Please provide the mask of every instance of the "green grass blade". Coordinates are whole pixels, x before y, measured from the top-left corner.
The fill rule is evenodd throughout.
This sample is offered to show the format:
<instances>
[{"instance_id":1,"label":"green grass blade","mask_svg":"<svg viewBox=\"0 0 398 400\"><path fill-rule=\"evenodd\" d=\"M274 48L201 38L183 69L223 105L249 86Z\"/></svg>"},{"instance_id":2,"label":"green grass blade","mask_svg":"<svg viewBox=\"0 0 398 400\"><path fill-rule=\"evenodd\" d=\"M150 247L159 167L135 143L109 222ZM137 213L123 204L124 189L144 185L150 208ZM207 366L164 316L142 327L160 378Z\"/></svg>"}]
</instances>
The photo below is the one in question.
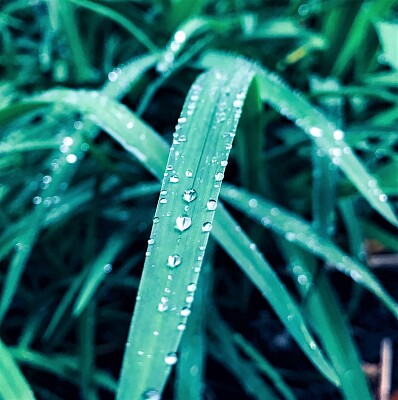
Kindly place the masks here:
<instances>
[{"instance_id":1,"label":"green grass blade","mask_svg":"<svg viewBox=\"0 0 398 400\"><path fill-rule=\"evenodd\" d=\"M345 173L347 177L375 210L394 225L398 226L398 221L397 217L388 201L388 197L382 190L377 180L370 174L366 170L362 164L344 140L344 132L339 129L304 98L290 88L276 75L258 66L258 77L260 85L260 94L264 102L268 103L287 118L293 120L315 143L319 148L320 153L328 157ZM202 58L200 65L211 67L217 62L222 62L232 67L234 63L235 57L226 54L210 52Z\"/></svg>"},{"instance_id":2,"label":"green grass blade","mask_svg":"<svg viewBox=\"0 0 398 400\"><path fill-rule=\"evenodd\" d=\"M0 395L4 400L19 399L34 400L35 398L34 393L25 379L8 348L1 340L0 342Z\"/></svg>"},{"instance_id":3,"label":"green grass blade","mask_svg":"<svg viewBox=\"0 0 398 400\"><path fill-rule=\"evenodd\" d=\"M298 216L277 206L273 203L241 189L226 184L222 190L222 196L225 201L266 227L285 237L289 241L297 245L323 259L365 287L377 296L391 311L398 319L398 306L394 300L382 287L374 275L363 265L348 256L329 240L318 235L316 231L306 222Z\"/></svg>"}]
</instances>

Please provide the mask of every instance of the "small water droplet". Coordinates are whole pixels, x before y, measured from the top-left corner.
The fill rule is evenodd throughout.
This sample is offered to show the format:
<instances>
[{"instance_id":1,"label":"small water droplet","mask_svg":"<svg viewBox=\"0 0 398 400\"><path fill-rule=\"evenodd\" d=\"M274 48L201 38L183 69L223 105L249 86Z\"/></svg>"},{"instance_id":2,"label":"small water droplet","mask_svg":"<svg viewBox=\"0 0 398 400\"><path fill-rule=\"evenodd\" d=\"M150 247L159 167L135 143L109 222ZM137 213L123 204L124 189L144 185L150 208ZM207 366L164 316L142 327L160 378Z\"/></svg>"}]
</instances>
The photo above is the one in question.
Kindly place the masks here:
<instances>
[{"instance_id":1,"label":"small water droplet","mask_svg":"<svg viewBox=\"0 0 398 400\"><path fill-rule=\"evenodd\" d=\"M207 232L211 231L212 227L212 223L210 222L205 222L202 227L202 230L203 232Z\"/></svg>"},{"instance_id":2,"label":"small water droplet","mask_svg":"<svg viewBox=\"0 0 398 400\"><path fill-rule=\"evenodd\" d=\"M180 312L181 317L182 316L186 316L185 317L190 315L191 311L189 307L183 307Z\"/></svg>"},{"instance_id":3,"label":"small water droplet","mask_svg":"<svg viewBox=\"0 0 398 400\"><path fill-rule=\"evenodd\" d=\"M172 183L177 183L179 182L179 178L178 175L174 174L175 175L170 176L169 181Z\"/></svg>"},{"instance_id":4,"label":"small water droplet","mask_svg":"<svg viewBox=\"0 0 398 400\"><path fill-rule=\"evenodd\" d=\"M185 300L187 304L189 304L193 303L194 299L195 298L191 295L189 296L187 296Z\"/></svg>"},{"instance_id":5,"label":"small water droplet","mask_svg":"<svg viewBox=\"0 0 398 400\"><path fill-rule=\"evenodd\" d=\"M181 263L181 257L179 255L175 254L174 255L170 255L168 258L167 264L170 268L174 268L180 265Z\"/></svg>"},{"instance_id":6,"label":"small water droplet","mask_svg":"<svg viewBox=\"0 0 398 400\"><path fill-rule=\"evenodd\" d=\"M389 197L385 194L383 193L379 195L379 200L382 202L387 202L388 198Z\"/></svg>"},{"instance_id":7,"label":"small water droplet","mask_svg":"<svg viewBox=\"0 0 398 400\"><path fill-rule=\"evenodd\" d=\"M66 137L63 139L63 143L64 145L69 147L70 146L73 144L73 138L69 137Z\"/></svg>"},{"instance_id":8,"label":"small water droplet","mask_svg":"<svg viewBox=\"0 0 398 400\"><path fill-rule=\"evenodd\" d=\"M333 136L335 140L343 140L344 136L344 132L341 130L338 129L334 131Z\"/></svg>"},{"instance_id":9,"label":"small water droplet","mask_svg":"<svg viewBox=\"0 0 398 400\"><path fill-rule=\"evenodd\" d=\"M156 241L152 238L151 238L147 241L149 245L153 245L155 242Z\"/></svg>"},{"instance_id":10,"label":"small water droplet","mask_svg":"<svg viewBox=\"0 0 398 400\"><path fill-rule=\"evenodd\" d=\"M164 312L168 310L168 306L167 303L159 303L158 306L158 311L160 312Z\"/></svg>"},{"instance_id":11,"label":"small water droplet","mask_svg":"<svg viewBox=\"0 0 398 400\"><path fill-rule=\"evenodd\" d=\"M214 211L217 207L217 201L213 199L209 199L206 205L207 209L207 210L212 211Z\"/></svg>"},{"instance_id":12,"label":"small water droplet","mask_svg":"<svg viewBox=\"0 0 398 400\"><path fill-rule=\"evenodd\" d=\"M188 177L192 177L193 175L193 174L192 170L186 170L185 174L187 178Z\"/></svg>"},{"instance_id":13,"label":"small water droplet","mask_svg":"<svg viewBox=\"0 0 398 400\"><path fill-rule=\"evenodd\" d=\"M220 163L221 166L226 167L228 165L228 161L226 160L222 160Z\"/></svg>"},{"instance_id":14,"label":"small water droplet","mask_svg":"<svg viewBox=\"0 0 398 400\"><path fill-rule=\"evenodd\" d=\"M134 126L134 122L133 121L129 121L126 125L126 126L128 129L132 129Z\"/></svg>"},{"instance_id":15,"label":"small water droplet","mask_svg":"<svg viewBox=\"0 0 398 400\"><path fill-rule=\"evenodd\" d=\"M186 327L187 326L183 323L180 323L177 327L178 330L180 331L184 331Z\"/></svg>"},{"instance_id":16,"label":"small water droplet","mask_svg":"<svg viewBox=\"0 0 398 400\"><path fill-rule=\"evenodd\" d=\"M159 217L156 217L156 215L153 219L153 223L155 224L159 223Z\"/></svg>"},{"instance_id":17,"label":"small water droplet","mask_svg":"<svg viewBox=\"0 0 398 400\"><path fill-rule=\"evenodd\" d=\"M159 392L153 389L149 389L142 395L142 399L145 400L161 400L161 396Z\"/></svg>"},{"instance_id":18,"label":"small water droplet","mask_svg":"<svg viewBox=\"0 0 398 400\"><path fill-rule=\"evenodd\" d=\"M66 160L67 162L72 164L76 162L77 160L77 156L74 154L69 154L66 156Z\"/></svg>"},{"instance_id":19,"label":"small water droplet","mask_svg":"<svg viewBox=\"0 0 398 400\"><path fill-rule=\"evenodd\" d=\"M186 39L186 35L184 31L180 30L176 32L174 36L174 40L179 43L183 43Z\"/></svg>"},{"instance_id":20,"label":"small water droplet","mask_svg":"<svg viewBox=\"0 0 398 400\"><path fill-rule=\"evenodd\" d=\"M77 130L81 130L83 127L83 123L80 121L76 121L74 124L74 128Z\"/></svg>"},{"instance_id":21,"label":"small water droplet","mask_svg":"<svg viewBox=\"0 0 398 400\"><path fill-rule=\"evenodd\" d=\"M182 215L176 218L176 229L177 229L182 232L188 229L191 225L192 221L190 217L186 215Z\"/></svg>"},{"instance_id":22,"label":"small water droplet","mask_svg":"<svg viewBox=\"0 0 398 400\"><path fill-rule=\"evenodd\" d=\"M215 180L218 181L222 181L224 177L224 174L221 172L219 172L215 174Z\"/></svg>"},{"instance_id":23,"label":"small water droplet","mask_svg":"<svg viewBox=\"0 0 398 400\"><path fill-rule=\"evenodd\" d=\"M197 198L197 193L195 189L187 189L189 190L185 190L183 196L183 200L189 203L193 201Z\"/></svg>"},{"instance_id":24,"label":"small water droplet","mask_svg":"<svg viewBox=\"0 0 398 400\"><path fill-rule=\"evenodd\" d=\"M249 205L249 207L254 208L256 208L258 204L257 200L253 198L251 199L250 199L248 203Z\"/></svg>"},{"instance_id":25,"label":"small water droplet","mask_svg":"<svg viewBox=\"0 0 398 400\"><path fill-rule=\"evenodd\" d=\"M197 286L196 285L195 283L190 283L187 287L187 291L189 292L193 292L195 291Z\"/></svg>"},{"instance_id":26,"label":"small water droplet","mask_svg":"<svg viewBox=\"0 0 398 400\"><path fill-rule=\"evenodd\" d=\"M316 127L314 127L310 128L310 131L309 131L312 136L317 137L321 137L323 133L323 132L320 128Z\"/></svg>"},{"instance_id":27,"label":"small water droplet","mask_svg":"<svg viewBox=\"0 0 398 400\"><path fill-rule=\"evenodd\" d=\"M308 277L307 279L306 275L302 274L297 277L297 279L298 283L303 286L305 286L308 282Z\"/></svg>"},{"instance_id":28,"label":"small water droplet","mask_svg":"<svg viewBox=\"0 0 398 400\"><path fill-rule=\"evenodd\" d=\"M160 204L166 204L167 203L167 199L165 198L161 198L159 201Z\"/></svg>"},{"instance_id":29,"label":"small water droplet","mask_svg":"<svg viewBox=\"0 0 398 400\"><path fill-rule=\"evenodd\" d=\"M37 205L41 203L42 202L42 198L39 196L35 196L32 201L33 203L33 204Z\"/></svg>"},{"instance_id":30,"label":"small water droplet","mask_svg":"<svg viewBox=\"0 0 398 400\"><path fill-rule=\"evenodd\" d=\"M112 264L108 264L110 263L106 264L103 268L104 273L107 274L111 272L113 267Z\"/></svg>"},{"instance_id":31,"label":"small water droplet","mask_svg":"<svg viewBox=\"0 0 398 400\"><path fill-rule=\"evenodd\" d=\"M177 356L176 353L172 352L167 354L164 360L166 364L171 366L172 365L176 364L177 360Z\"/></svg>"}]
</instances>

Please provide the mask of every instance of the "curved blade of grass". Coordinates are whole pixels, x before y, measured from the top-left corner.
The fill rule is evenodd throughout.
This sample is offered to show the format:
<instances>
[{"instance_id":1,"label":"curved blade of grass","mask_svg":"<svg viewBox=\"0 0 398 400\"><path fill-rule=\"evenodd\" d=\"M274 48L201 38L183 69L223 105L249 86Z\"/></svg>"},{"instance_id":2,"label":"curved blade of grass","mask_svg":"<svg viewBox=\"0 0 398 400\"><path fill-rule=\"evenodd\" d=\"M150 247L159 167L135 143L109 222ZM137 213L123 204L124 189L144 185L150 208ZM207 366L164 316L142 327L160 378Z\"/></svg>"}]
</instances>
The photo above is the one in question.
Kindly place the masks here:
<instances>
[{"instance_id":1,"label":"curved blade of grass","mask_svg":"<svg viewBox=\"0 0 398 400\"><path fill-rule=\"evenodd\" d=\"M398 227L398 221L397 217L388 201L388 197L382 190L378 182L365 168L344 140L344 132L338 128L304 98L290 88L275 74L270 72L258 66L257 70L260 86L260 94L264 102L268 103L282 115L289 119L294 121L296 125L306 132L319 148L320 155L328 156L344 173L347 177L373 208L394 225ZM200 65L210 67L221 62L233 69L235 57L227 54L210 52L202 58Z\"/></svg>"},{"instance_id":2,"label":"curved blade of grass","mask_svg":"<svg viewBox=\"0 0 398 400\"><path fill-rule=\"evenodd\" d=\"M21 372L12 355L5 344L0 339L0 395L4 400L13 399L19 399L34 400L35 398L34 394L28 383Z\"/></svg>"},{"instance_id":3,"label":"curved blade of grass","mask_svg":"<svg viewBox=\"0 0 398 400\"><path fill-rule=\"evenodd\" d=\"M3 287L0 302L0 322L2 321L8 309L30 255L32 249L43 226L44 217L49 211L43 202L36 206L32 213L26 218L29 223L29 228L21 232L21 235L17 236L14 241L17 250L11 261ZM53 153L52 160L57 160L56 164L57 168L49 174L51 178L51 185L40 194L40 198L58 196L61 191L59 186L69 182L79 164L79 160L83 155L81 147L84 142L83 132L94 138L98 133L98 129L91 123L87 122L82 131L75 129L75 135L73 135L73 143L69 149L69 154L62 153L58 150ZM157 60L158 55L148 55L133 60L119 72L116 80L106 85L103 90L103 94L116 98L122 97L132 86ZM22 103L11 105L0 110L0 123L5 123L28 112L45 106L47 102L33 100ZM72 103L76 101L76 93L69 92L68 101ZM6 246L4 253L0 247L0 251L4 257L13 246ZM72 153L77 157L72 159L72 163L67 161L67 156Z\"/></svg>"},{"instance_id":4,"label":"curved blade of grass","mask_svg":"<svg viewBox=\"0 0 398 400\"><path fill-rule=\"evenodd\" d=\"M19 348L10 348L9 352L19 364L26 365L35 369L48 372L77 385L79 385L79 375L78 373L80 366L77 360L71 357L59 354L49 355L27 349ZM108 373L97 370L92 374L92 379L98 387L111 392L116 392L117 384L113 378ZM31 399L28 397L22 397L20 396L15 399ZM11 398L8 396L7 400Z\"/></svg>"},{"instance_id":5,"label":"curved blade of grass","mask_svg":"<svg viewBox=\"0 0 398 400\"><path fill-rule=\"evenodd\" d=\"M48 92L37 99L41 101L58 102L68 105L83 113L89 118L96 121L129 151L136 155L145 166L159 178L162 174L165 154L167 153L167 144L146 125L137 118L123 106L107 98L101 100L102 96L93 96L91 92L78 91L72 96L68 96L69 91L62 90ZM232 250L230 244L225 245L226 250L235 258L241 259L238 263L260 289L269 300L289 330L306 353L322 372L333 381L337 382L335 374L323 357L305 326L304 321L297 307L281 283L271 271L269 266L261 256L256 257L248 261L244 255L249 247L250 242L247 238L248 245L243 247L237 244ZM236 225L234 221L230 222L230 216L220 208L217 215L221 225L232 225L234 230ZM216 234L217 241L224 242L223 233ZM129 134L129 127L131 123L135 124L134 134ZM229 135L230 131L226 128L223 132L227 138L234 135ZM276 295L272 295L275 287L281 288ZM221 120L227 115L221 111ZM270 271L262 275L264 268ZM235 242L237 237L228 239ZM244 234L238 232L235 234L241 236ZM271 280L272 283L267 283L267 279ZM294 319L289 317L295 315Z\"/></svg>"},{"instance_id":6,"label":"curved blade of grass","mask_svg":"<svg viewBox=\"0 0 398 400\"><path fill-rule=\"evenodd\" d=\"M267 376L273 383L278 391L282 396L286 400L295 400L296 396L285 382L279 373L265 358L262 354L247 341L244 337L237 333L233 335L234 342L240 347L245 354L253 360L259 370Z\"/></svg>"},{"instance_id":7,"label":"curved blade of grass","mask_svg":"<svg viewBox=\"0 0 398 400\"><path fill-rule=\"evenodd\" d=\"M298 216L258 196L237 188L231 185L224 185L222 192L222 196L224 200L263 225L279 234L283 235L287 240L297 245L323 259L342 272L346 274L373 293L389 308L394 315L398 318L398 306L394 300L384 289L379 283L376 277L364 266L347 255L329 240L318 235L316 231L306 222Z\"/></svg>"}]
</instances>

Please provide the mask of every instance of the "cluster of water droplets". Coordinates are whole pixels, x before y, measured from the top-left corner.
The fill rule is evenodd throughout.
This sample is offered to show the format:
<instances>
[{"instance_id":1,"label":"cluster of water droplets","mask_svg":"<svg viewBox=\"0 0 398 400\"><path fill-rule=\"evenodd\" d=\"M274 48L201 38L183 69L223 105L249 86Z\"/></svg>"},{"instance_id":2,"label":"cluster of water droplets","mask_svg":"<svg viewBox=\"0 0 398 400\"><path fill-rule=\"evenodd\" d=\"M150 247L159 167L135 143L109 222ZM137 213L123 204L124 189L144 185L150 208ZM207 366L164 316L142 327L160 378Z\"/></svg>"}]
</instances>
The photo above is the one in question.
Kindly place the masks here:
<instances>
[{"instance_id":1,"label":"cluster of water droplets","mask_svg":"<svg viewBox=\"0 0 398 400\"><path fill-rule=\"evenodd\" d=\"M166 74L170 71L171 67L182 47L186 41L186 33L182 30L178 30L174 35L172 40L168 43L160 61L157 64L156 68L159 73Z\"/></svg>"}]
</instances>

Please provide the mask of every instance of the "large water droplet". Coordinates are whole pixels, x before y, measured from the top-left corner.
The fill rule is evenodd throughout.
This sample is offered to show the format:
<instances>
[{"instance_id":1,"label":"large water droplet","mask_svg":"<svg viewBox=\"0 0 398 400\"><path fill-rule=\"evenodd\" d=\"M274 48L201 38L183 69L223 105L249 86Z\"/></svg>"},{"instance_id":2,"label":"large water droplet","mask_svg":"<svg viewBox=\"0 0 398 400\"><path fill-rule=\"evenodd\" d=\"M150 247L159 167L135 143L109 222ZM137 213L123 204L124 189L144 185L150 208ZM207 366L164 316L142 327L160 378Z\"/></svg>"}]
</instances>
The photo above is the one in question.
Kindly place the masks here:
<instances>
[{"instance_id":1,"label":"large water droplet","mask_svg":"<svg viewBox=\"0 0 398 400\"><path fill-rule=\"evenodd\" d=\"M176 364L178 358L177 357L176 353L172 352L167 354L164 360L167 365L172 365Z\"/></svg>"},{"instance_id":2,"label":"large water droplet","mask_svg":"<svg viewBox=\"0 0 398 400\"><path fill-rule=\"evenodd\" d=\"M217 207L217 201L213 199L209 199L206 206L207 206L207 210L212 211L214 211Z\"/></svg>"},{"instance_id":3,"label":"large water droplet","mask_svg":"<svg viewBox=\"0 0 398 400\"><path fill-rule=\"evenodd\" d=\"M180 265L181 263L181 257L179 255L175 254L176 255L170 255L168 258L167 265L172 268L174 268Z\"/></svg>"},{"instance_id":4,"label":"large water droplet","mask_svg":"<svg viewBox=\"0 0 398 400\"><path fill-rule=\"evenodd\" d=\"M185 190L183 196L184 201L189 202L187 203L194 201L197 197L197 193L195 189L187 189L189 190Z\"/></svg>"},{"instance_id":5,"label":"large water droplet","mask_svg":"<svg viewBox=\"0 0 398 400\"><path fill-rule=\"evenodd\" d=\"M192 221L190 217L186 215L183 215L176 218L176 229L177 229L182 232L188 229L191 225Z\"/></svg>"}]
</instances>

